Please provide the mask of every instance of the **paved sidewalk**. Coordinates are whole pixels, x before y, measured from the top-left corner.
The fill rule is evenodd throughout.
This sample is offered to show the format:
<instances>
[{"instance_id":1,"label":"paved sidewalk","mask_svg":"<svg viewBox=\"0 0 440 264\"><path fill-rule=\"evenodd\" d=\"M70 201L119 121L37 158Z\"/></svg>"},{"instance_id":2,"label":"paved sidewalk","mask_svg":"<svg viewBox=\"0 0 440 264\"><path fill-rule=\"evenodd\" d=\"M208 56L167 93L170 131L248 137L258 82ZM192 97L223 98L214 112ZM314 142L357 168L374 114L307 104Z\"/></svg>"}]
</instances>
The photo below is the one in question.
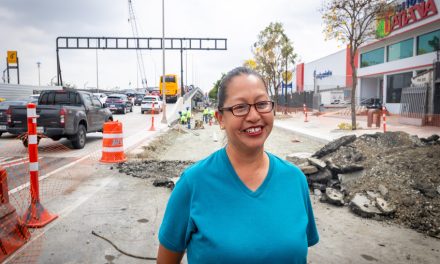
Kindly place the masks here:
<instances>
[{"instance_id":1,"label":"paved sidewalk","mask_svg":"<svg viewBox=\"0 0 440 264\"><path fill-rule=\"evenodd\" d=\"M351 135L353 134L359 136L363 134L373 134L377 132L383 132L383 127L377 128L373 125L372 129L367 127L367 116L357 116L357 122L361 128L353 131L351 130L342 130L338 129L338 124L345 123L351 124L351 116L345 116L323 115L318 116L308 115L308 122L304 122L304 114L300 112L290 114L287 116L278 113L274 124L275 126L289 130L302 135L303 136L325 143L346 135ZM391 116L387 116L387 131L403 131L411 135L416 135L419 137L428 137L434 134L440 135L440 127L426 126L421 127L401 124L398 121L397 117Z\"/></svg>"}]
</instances>

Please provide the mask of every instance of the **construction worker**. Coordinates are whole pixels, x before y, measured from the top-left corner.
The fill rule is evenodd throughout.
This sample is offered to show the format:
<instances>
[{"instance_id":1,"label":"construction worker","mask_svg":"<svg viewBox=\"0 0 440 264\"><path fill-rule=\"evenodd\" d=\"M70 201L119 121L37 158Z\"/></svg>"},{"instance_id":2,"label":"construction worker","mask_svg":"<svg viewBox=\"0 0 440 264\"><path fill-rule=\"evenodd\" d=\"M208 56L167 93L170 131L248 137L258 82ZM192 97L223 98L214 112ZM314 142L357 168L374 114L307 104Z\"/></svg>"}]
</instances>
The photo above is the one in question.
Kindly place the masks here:
<instances>
[{"instance_id":1,"label":"construction worker","mask_svg":"<svg viewBox=\"0 0 440 264\"><path fill-rule=\"evenodd\" d=\"M180 121L183 126L187 121L187 117L185 113L185 116L183 113L180 118Z\"/></svg>"},{"instance_id":2,"label":"construction worker","mask_svg":"<svg viewBox=\"0 0 440 264\"><path fill-rule=\"evenodd\" d=\"M188 106L186 109L187 109L186 114L187 119L188 129L191 129L191 116L192 118L191 114L191 110Z\"/></svg>"},{"instance_id":3,"label":"construction worker","mask_svg":"<svg viewBox=\"0 0 440 264\"><path fill-rule=\"evenodd\" d=\"M205 107L203 111L203 119L206 125L208 122L208 116L210 112L209 108L207 107Z\"/></svg>"},{"instance_id":4,"label":"construction worker","mask_svg":"<svg viewBox=\"0 0 440 264\"><path fill-rule=\"evenodd\" d=\"M215 112L212 108L210 111L209 109L209 122L212 122L214 120L215 116Z\"/></svg>"},{"instance_id":5,"label":"construction worker","mask_svg":"<svg viewBox=\"0 0 440 264\"><path fill-rule=\"evenodd\" d=\"M184 109L181 113L181 117L184 116L186 117L187 116L186 110ZM186 121L188 119L185 118ZM186 123L186 122L185 120L185 125Z\"/></svg>"}]
</instances>

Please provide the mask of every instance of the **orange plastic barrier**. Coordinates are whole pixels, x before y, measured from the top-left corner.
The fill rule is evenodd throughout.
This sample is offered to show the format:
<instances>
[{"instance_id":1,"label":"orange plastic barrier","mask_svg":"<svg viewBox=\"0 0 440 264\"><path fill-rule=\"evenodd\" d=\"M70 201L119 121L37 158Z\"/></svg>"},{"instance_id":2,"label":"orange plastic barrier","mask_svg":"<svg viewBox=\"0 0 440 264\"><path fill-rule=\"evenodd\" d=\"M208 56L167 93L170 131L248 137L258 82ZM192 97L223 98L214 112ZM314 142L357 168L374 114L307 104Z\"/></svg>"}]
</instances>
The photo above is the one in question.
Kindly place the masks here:
<instances>
[{"instance_id":1,"label":"orange plastic barrier","mask_svg":"<svg viewBox=\"0 0 440 264\"><path fill-rule=\"evenodd\" d=\"M154 113L155 115L154 110L154 101L152 104L152 110L151 114L152 112L151 121L151 125L149 129L149 131L155 131L154 122Z\"/></svg>"},{"instance_id":2,"label":"orange plastic barrier","mask_svg":"<svg viewBox=\"0 0 440 264\"><path fill-rule=\"evenodd\" d=\"M124 153L123 142L123 129L122 122L114 121L104 123L103 132L103 143L102 156L99 162L108 163L120 163L126 161L126 157Z\"/></svg>"},{"instance_id":3,"label":"orange plastic barrier","mask_svg":"<svg viewBox=\"0 0 440 264\"><path fill-rule=\"evenodd\" d=\"M8 188L7 181L7 174L5 169L0 166L0 263L2 262L14 252L22 246L28 241L30 237L30 233L25 225L18 216L15 209L9 202Z\"/></svg>"},{"instance_id":4,"label":"orange plastic barrier","mask_svg":"<svg viewBox=\"0 0 440 264\"><path fill-rule=\"evenodd\" d=\"M36 105L30 102L27 106L27 114L28 136L29 167L30 175L30 185L31 203L22 218L25 223L27 227L35 228L39 228L43 227L58 217L57 215L51 213L43 207L40 201L39 192L39 175L38 150L37 127L37 122Z\"/></svg>"}]
</instances>

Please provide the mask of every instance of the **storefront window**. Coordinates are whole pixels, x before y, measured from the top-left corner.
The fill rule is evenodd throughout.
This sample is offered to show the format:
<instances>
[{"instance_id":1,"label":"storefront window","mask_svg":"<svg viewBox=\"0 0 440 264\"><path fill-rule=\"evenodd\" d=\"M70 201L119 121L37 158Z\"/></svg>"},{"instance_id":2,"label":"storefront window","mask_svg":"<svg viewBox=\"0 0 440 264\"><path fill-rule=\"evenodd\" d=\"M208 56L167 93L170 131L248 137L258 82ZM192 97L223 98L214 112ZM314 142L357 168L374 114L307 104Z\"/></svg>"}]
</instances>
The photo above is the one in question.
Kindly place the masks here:
<instances>
[{"instance_id":1,"label":"storefront window","mask_svg":"<svg viewBox=\"0 0 440 264\"><path fill-rule=\"evenodd\" d=\"M392 61L400 59L407 58L413 56L413 40L412 38L394 44L387 47L387 61Z\"/></svg>"},{"instance_id":2,"label":"storefront window","mask_svg":"<svg viewBox=\"0 0 440 264\"><path fill-rule=\"evenodd\" d=\"M421 55L427 53L432 52L438 49L439 48L440 36L440 30L436 30L438 31L431 32L417 37L417 55Z\"/></svg>"},{"instance_id":3,"label":"storefront window","mask_svg":"<svg viewBox=\"0 0 440 264\"><path fill-rule=\"evenodd\" d=\"M361 67L366 67L382 63L384 62L384 48L380 48L361 54Z\"/></svg>"},{"instance_id":4,"label":"storefront window","mask_svg":"<svg viewBox=\"0 0 440 264\"><path fill-rule=\"evenodd\" d=\"M403 88L409 87L411 84L412 72L406 72L408 73L403 73L392 75L388 75L387 78L387 93L386 97L387 99L386 103L400 103L401 99L401 95L402 89Z\"/></svg>"}]
</instances>

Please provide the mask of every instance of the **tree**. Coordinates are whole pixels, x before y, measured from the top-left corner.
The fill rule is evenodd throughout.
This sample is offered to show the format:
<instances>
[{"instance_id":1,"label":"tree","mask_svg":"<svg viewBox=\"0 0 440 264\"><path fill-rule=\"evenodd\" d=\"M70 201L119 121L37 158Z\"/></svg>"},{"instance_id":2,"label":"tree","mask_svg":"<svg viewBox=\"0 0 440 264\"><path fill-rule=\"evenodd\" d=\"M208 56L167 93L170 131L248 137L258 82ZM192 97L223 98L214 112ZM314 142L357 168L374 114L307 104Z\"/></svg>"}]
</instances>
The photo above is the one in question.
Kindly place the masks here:
<instances>
[{"instance_id":1,"label":"tree","mask_svg":"<svg viewBox=\"0 0 440 264\"><path fill-rule=\"evenodd\" d=\"M322 16L325 27L324 32L327 39L334 39L348 45L350 56L350 64L352 72L351 113L352 125L352 129L356 130L356 119L355 104L357 80L357 74L355 60L359 47L374 37L376 33L373 22L378 18L382 17L386 10L390 1L384 0L329 0L324 5L322 11Z\"/></svg>"},{"instance_id":2,"label":"tree","mask_svg":"<svg viewBox=\"0 0 440 264\"><path fill-rule=\"evenodd\" d=\"M290 64L294 65L297 54L294 51L293 45L285 33L281 23L275 22L277 23L270 23L258 36L258 40L254 43L253 48L254 60L256 63L256 70L262 75L270 89L269 90L272 97L273 95L276 105L278 102L278 92L281 85L281 77L283 72L287 70ZM272 92L273 88L274 95Z\"/></svg>"},{"instance_id":3,"label":"tree","mask_svg":"<svg viewBox=\"0 0 440 264\"><path fill-rule=\"evenodd\" d=\"M208 94L209 98L214 99L212 100L217 100L218 89L219 89L221 81L225 75L225 73L222 73L222 76L213 84L213 88L210 90Z\"/></svg>"},{"instance_id":4,"label":"tree","mask_svg":"<svg viewBox=\"0 0 440 264\"><path fill-rule=\"evenodd\" d=\"M244 67L247 67L251 69L255 70L257 66L256 61L252 59L247 59L249 60L245 60L243 64Z\"/></svg>"}]
</instances>

